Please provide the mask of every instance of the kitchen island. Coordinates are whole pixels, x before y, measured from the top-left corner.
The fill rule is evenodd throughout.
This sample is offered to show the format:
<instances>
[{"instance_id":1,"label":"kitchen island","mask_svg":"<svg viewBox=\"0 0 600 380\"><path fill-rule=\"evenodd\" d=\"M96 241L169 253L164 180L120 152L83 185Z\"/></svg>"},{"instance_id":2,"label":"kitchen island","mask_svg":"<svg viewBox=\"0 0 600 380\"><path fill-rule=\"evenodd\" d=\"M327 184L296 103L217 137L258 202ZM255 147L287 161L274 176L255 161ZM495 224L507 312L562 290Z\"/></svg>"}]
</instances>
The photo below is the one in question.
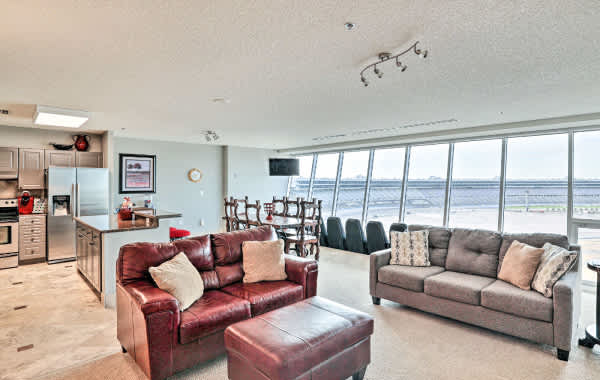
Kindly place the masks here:
<instances>
[{"instance_id":1,"label":"kitchen island","mask_svg":"<svg viewBox=\"0 0 600 380\"><path fill-rule=\"evenodd\" d=\"M182 214L159 210L138 210L133 212L134 218L130 220L120 220L117 215L82 216L74 218L77 224L76 231L76 237L77 265L78 269L98 295L106 308L116 308L116 264L121 246L135 242L169 242L169 227L168 223L161 224L161 219L179 218Z\"/></svg>"}]
</instances>

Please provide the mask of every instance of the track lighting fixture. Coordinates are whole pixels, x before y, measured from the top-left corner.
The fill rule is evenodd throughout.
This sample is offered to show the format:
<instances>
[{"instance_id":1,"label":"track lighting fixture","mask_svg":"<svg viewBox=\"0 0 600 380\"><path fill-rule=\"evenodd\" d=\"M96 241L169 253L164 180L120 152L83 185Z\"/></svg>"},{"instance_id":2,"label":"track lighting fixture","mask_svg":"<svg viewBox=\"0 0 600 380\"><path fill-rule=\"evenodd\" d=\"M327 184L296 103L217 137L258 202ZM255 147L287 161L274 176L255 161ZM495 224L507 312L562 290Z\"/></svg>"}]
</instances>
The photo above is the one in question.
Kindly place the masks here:
<instances>
[{"instance_id":1,"label":"track lighting fixture","mask_svg":"<svg viewBox=\"0 0 600 380\"><path fill-rule=\"evenodd\" d=\"M368 82L364 74L368 69L373 68L373 72L378 78L382 78L383 73L377 66L391 59L395 59L396 67L402 72L406 71L407 66L400 61L400 57L409 52L412 51L418 56L424 59L428 56L428 50L423 50L417 47L420 41L417 41L407 49L398 54L394 55L384 52L378 54L378 61L374 63L367 65L360 73L361 81L366 88L368 86Z\"/></svg>"}]
</instances>

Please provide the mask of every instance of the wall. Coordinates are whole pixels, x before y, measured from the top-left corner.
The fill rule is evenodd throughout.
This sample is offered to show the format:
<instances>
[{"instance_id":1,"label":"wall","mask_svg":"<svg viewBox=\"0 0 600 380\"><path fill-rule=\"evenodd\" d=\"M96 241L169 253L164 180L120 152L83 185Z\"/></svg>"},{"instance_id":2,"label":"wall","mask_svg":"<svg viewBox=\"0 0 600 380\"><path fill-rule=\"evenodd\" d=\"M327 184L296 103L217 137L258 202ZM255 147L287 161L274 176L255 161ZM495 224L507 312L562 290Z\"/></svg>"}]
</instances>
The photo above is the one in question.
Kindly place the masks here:
<instances>
[{"instance_id":1,"label":"wall","mask_svg":"<svg viewBox=\"0 0 600 380\"><path fill-rule=\"evenodd\" d=\"M119 153L156 155L156 195L159 209L183 213L181 226L177 219L170 222L176 226L190 230L193 235L197 235L219 231L221 227L223 183L222 166L222 147L216 146L170 142L164 142L125 138L113 137L112 188L113 206L118 206L124 195L118 194L119 178ZM197 168L203 172L203 179L198 183L193 183L187 179L187 173L192 168ZM131 199L141 201L144 197L133 195ZM201 226L202 219L205 224Z\"/></svg>"},{"instance_id":2,"label":"wall","mask_svg":"<svg viewBox=\"0 0 600 380\"><path fill-rule=\"evenodd\" d=\"M261 203L272 200L273 196L281 197L286 194L288 181L288 177L269 176L269 158L284 157L290 157L271 150L226 146L223 151L225 165L224 172L224 196L232 196L236 198L242 198L247 195L251 201L261 200Z\"/></svg>"},{"instance_id":3,"label":"wall","mask_svg":"<svg viewBox=\"0 0 600 380\"><path fill-rule=\"evenodd\" d=\"M74 144L71 136L78 133L77 129L72 130L74 132L20 127L0 126L0 146L7 147L38 148L49 149L54 149L49 143ZM99 152L102 151L102 136L89 134L91 138L89 151Z\"/></svg>"}]
</instances>

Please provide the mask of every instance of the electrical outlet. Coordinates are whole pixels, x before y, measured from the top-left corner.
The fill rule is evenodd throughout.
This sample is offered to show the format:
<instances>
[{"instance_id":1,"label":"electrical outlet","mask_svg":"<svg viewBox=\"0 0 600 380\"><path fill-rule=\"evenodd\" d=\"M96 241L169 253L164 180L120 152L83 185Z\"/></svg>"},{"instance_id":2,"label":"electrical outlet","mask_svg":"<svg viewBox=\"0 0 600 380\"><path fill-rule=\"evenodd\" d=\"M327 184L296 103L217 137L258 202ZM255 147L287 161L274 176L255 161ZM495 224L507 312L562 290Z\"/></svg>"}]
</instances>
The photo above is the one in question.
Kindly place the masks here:
<instances>
[{"instance_id":1,"label":"electrical outlet","mask_svg":"<svg viewBox=\"0 0 600 380\"><path fill-rule=\"evenodd\" d=\"M204 226L205 222L204 224L204 220L202 217L200 220L200 226Z\"/></svg>"},{"instance_id":2,"label":"electrical outlet","mask_svg":"<svg viewBox=\"0 0 600 380\"><path fill-rule=\"evenodd\" d=\"M183 219L179 219L178 221L178 225L181 225L179 226L183 225Z\"/></svg>"}]
</instances>

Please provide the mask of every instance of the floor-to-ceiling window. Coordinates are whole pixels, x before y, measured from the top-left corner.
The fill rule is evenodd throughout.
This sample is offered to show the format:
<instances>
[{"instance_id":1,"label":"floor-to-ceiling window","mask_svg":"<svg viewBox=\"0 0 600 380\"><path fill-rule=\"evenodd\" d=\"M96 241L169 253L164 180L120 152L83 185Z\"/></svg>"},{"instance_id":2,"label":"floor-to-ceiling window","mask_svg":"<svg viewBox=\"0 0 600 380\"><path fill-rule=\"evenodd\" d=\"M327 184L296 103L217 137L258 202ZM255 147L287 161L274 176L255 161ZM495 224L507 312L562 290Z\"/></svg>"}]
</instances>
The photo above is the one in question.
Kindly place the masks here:
<instances>
[{"instance_id":1,"label":"floor-to-ceiling window","mask_svg":"<svg viewBox=\"0 0 600 380\"><path fill-rule=\"evenodd\" d=\"M448 144L416 146L411 148L408 177L404 220L409 224L417 224L442 225L443 221L447 172Z\"/></svg>"},{"instance_id":2,"label":"floor-to-ceiling window","mask_svg":"<svg viewBox=\"0 0 600 380\"><path fill-rule=\"evenodd\" d=\"M299 176L295 176L291 178L289 190L289 198L294 199L301 197L307 199L308 197L309 188L311 175L313 160L313 155L298 156L299 162Z\"/></svg>"},{"instance_id":3,"label":"floor-to-ceiling window","mask_svg":"<svg viewBox=\"0 0 600 380\"><path fill-rule=\"evenodd\" d=\"M367 221L373 220L382 222L387 232L391 224L399 220L400 203L401 197L405 155L405 148L391 148L389 149L375 149L374 155L367 215Z\"/></svg>"},{"instance_id":4,"label":"floor-to-ceiling window","mask_svg":"<svg viewBox=\"0 0 600 380\"><path fill-rule=\"evenodd\" d=\"M335 186L337 176L339 153L330 153L328 154L318 154L313 184L312 197L317 199L322 200L322 215L324 219L331 215L332 211Z\"/></svg>"},{"instance_id":5,"label":"floor-to-ceiling window","mask_svg":"<svg viewBox=\"0 0 600 380\"><path fill-rule=\"evenodd\" d=\"M449 225L453 227L466 227L496 230L498 226L498 219L502 146L502 140L485 140L455 143L450 199Z\"/></svg>"},{"instance_id":6,"label":"floor-to-ceiling window","mask_svg":"<svg viewBox=\"0 0 600 380\"><path fill-rule=\"evenodd\" d=\"M336 211L336 215L342 219L353 218L361 220L362 216L369 158L369 151L356 151L354 152L345 152L343 156L341 176L340 177Z\"/></svg>"},{"instance_id":7,"label":"floor-to-ceiling window","mask_svg":"<svg viewBox=\"0 0 600 380\"><path fill-rule=\"evenodd\" d=\"M568 163L568 134L563 134L512 138L508 139L507 153L506 181L504 223L504 231L511 232L549 232L567 234Z\"/></svg>"}]
</instances>

